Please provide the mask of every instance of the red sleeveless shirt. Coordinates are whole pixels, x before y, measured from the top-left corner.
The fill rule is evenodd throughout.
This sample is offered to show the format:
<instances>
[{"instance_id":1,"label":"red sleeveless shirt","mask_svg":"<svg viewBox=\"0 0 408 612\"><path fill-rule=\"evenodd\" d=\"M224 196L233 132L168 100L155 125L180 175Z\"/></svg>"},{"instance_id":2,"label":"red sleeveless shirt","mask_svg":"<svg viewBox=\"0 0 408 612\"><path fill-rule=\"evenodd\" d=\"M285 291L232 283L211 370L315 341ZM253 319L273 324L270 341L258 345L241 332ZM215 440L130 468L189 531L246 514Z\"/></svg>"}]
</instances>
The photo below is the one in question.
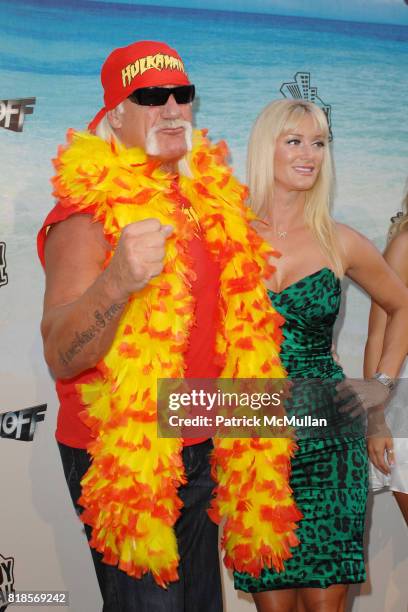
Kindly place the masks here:
<instances>
[{"instance_id":1,"label":"red sleeveless shirt","mask_svg":"<svg viewBox=\"0 0 408 612\"><path fill-rule=\"evenodd\" d=\"M214 364L215 350L216 324L219 287L219 266L214 262L205 248L204 244L199 238L194 237L189 244L189 255L193 258L196 278L192 285L192 293L196 303L195 322L191 330L189 346L185 355L186 370L184 378L215 378L220 374L221 368ZM76 386L95 379L100 374L94 367L71 379L64 380L56 379L56 389L60 404L57 422L56 437L59 442L75 448L86 448L91 441L90 430L83 422L78 414L84 410ZM46 218L37 238L37 249L41 264L45 265L44 255L45 243L48 230L52 225L65 220L74 214L89 214L93 216L94 211L92 206L79 212L77 208L62 207L58 202ZM184 446L200 443L208 438L184 439Z\"/></svg>"}]
</instances>

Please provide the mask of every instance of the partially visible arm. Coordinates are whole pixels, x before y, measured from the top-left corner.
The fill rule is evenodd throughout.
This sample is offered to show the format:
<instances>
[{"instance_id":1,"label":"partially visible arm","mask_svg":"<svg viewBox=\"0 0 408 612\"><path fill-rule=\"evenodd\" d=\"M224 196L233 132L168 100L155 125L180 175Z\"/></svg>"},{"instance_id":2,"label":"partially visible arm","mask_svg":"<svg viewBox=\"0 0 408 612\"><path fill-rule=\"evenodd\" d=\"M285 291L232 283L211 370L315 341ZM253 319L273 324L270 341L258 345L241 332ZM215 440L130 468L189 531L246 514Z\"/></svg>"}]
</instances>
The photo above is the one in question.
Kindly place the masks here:
<instances>
[{"instance_id":1,"label":"partially visible arm","mask_svg":"<svg viewBox=\"0 0 408 612\"><path fill-rule=\"evenodd\" d=\"M385 311L379 307L376 303L372 301L369 318L367 339L365 347L364 360L364 378L371 378L377 370L378 365L380 360L383 348L384 336L387 323L387 315Z\"/></svg>"},{"instance_id":2,"label":"partially visible arm","mask_svg":"<svg viewBox=\"0 0 408 612\"><path fill-rule=\"evenodd\" d=\"M383 410L376 410L369 413L368 418L368 430L367 449L372 463L384 474L390 474L390 466L394 464L392 434L385 421ZM373 301L371 307L368 330L368 336L365 348L364 369L364 376L369 379L374 373L380 369L379 364L383 349L385 331L387 326L388 314ZM387 247L384 254L384 258L388 264L396 273L404 284L408 286L408 233L401 233L395 237Z\"/></svg>"},{"instance_id":3,"label":"partially visible arm","mask_svg":"<svg viewBox=\"0 0 408 612\"><path fill-rule=\"evenodd\" d=\"M377 340L375 352L376 356L370 359L370 374L372 369L383 372L391 377L397 377L408 350L408 291L405 284L389 266L379 252L368 239L349 227L339 224L339 235L345 254L346 274L365 290L376 304L385 312L386 321L384 331L382 335L383 341Z\"/></svg>"},{"instance_id":4,"label":"partially visible arm","mask_svg":"<svg viewBox=\"0 0 408 612\"><path fill-rule=\"evenodd\" d=\"M157 219L149 219L128 225L123 230L114 255L107 267L103 270L106 251L109 247L105 240L101 223L92 223L91 217L87 215L75 215L57 224L50 230L45 247L46 286L43 318L41 326L46 361L54 375L59 378L70 378L95 365L107 352L113 340L124 306L132 293L141 289L162 270L165 251L165 241L172 229L167 226L162 226Z\"/></svg>"},{"instance_id":5,"label":"partially visible arm","mask_svg":"<svg viewBox=\"0 0 408 612\"><path fill-rule=\"evenodd\" d=\"M372 302L369 320L368 335L365 349L364 370L364 376L368 378L372 376L377 371L383 348L384 336L387 323L387 313L374 302ZM408 286L408 232L403 232L395 237L387 247L384 253L384 259L395 272L404 284Z\"/></svg>"}]
</instances>

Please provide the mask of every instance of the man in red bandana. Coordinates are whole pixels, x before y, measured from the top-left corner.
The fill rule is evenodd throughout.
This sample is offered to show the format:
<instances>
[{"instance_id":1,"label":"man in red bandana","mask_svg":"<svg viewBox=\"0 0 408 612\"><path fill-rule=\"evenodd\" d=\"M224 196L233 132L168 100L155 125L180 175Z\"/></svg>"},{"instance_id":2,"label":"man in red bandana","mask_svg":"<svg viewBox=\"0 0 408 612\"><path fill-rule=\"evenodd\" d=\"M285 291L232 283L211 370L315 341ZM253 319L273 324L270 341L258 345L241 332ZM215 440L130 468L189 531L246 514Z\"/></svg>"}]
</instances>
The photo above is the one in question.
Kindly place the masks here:
<instances>
[{"instance_id":1,"label":"man in red bandana","mask_svg":"<svg viewBox=\"0 0 408 612\"><path fill-rule=\"evenodd\" d=\"M38 240L39 253L46 270L46 288L42 328L46 359L56 379L60 405L56 434L71 495L79 513L84 509L77 503L81 493L80 481L90 465L90 458L86 450L93 438L91 430L78 415L85 409L79 394L79 385L94 379L97 374L95 367L109 350L130 295L141 291L163 271L166 242L175 228L153 217L127 224L118 240L114 255L106 266L106 253L112 251L112 237L105 232L103 220L95 219L95 205L77 208L72 195L69 200L56 188L57 204L45 221ZM107 141L120 142L127 148L137 147L143 150L166 171L176 176L180 170L189 172L182 160L192 146L192 103L195 92L177 52L164 43L143 41L113 51L104 63L101 74L105 105L89 125L89 131ZM144 612L218 611L222 609L216 525L209 520L207 512L214 484L211 479L208 456L212 447L211 440L201 439L184 440L182 455L187 483L179 488L179 497L185 505L175 527L179 553L178 578L162 589L152 574L140 572L140 579L130 576L117 566L103 562L101 554L92 548L92 554L104 603L103 612ZM196 325L192 328L185 358L187 376L213 377L218 375L219 367L214 365L215 329L213 323L216 308L219 270L196 236L190 243L190 256L194 259L195 275L191 290L196 303ZM87 535L91 539L91 528L86 525Z\"/></svg>"},{"instance_id":2,"label":"man in red bandana","mask_svg":"<svg viewBox=\"0 0 408 612\"><path fill-rule=\"evenodd\" d=\"M258 576L265 564L280 569L298 541L293 532L300 515L291 497L288 478L293 442L289 439L216 439L212 460L218 493L214 499L209 457L214 445L204 431L198 439L157 437L157 379L284 377L279 358L281 317L272 308L262 280L272 272L268 262L273 252L250 227L245 188L235 179L225 160L228 151L223 143L212 145L203 131L191 129L194 89L177 52L164 43L143 41L116 50L107 58L101 73L105 104L83 133L68 130L67 144L58 150L53 181L56 203L38 235L38 252L47 274L42 327L46 360L55 376L60 405L56 436L73 502L85 524L106 612L220 612L222 608L216 525L211 522L206 510L216 522L226 517L223 539L226 566ZM273 507L274 521L265 510Z\"/></svg>"}]
</instances>

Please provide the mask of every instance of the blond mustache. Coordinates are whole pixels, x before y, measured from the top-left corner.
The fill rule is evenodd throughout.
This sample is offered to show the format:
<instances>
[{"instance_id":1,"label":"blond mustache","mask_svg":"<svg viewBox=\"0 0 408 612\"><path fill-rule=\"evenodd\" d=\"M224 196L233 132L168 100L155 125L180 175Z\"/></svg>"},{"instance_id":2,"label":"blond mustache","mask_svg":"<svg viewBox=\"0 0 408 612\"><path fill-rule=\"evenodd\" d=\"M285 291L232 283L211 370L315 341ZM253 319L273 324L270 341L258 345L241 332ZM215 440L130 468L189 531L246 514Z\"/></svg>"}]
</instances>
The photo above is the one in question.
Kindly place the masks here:
<instances>
[{"instance_id":1,"label":"blond mustache","mask_svg":"<svg viewBox=\"0 0 408 612\"><path fill-rule=\"evenodd\" d=\"M180 119L169 120L171 119L162 121L157 125L152 127L148 132L146 138L146 144L145 146L147 154L152 156L159 155L160 152L156 136L157 133L164 129L169 129L184 128L187 148L188 152L192 150L192 126L190 122Z\"/></svg>"}]
</instances>

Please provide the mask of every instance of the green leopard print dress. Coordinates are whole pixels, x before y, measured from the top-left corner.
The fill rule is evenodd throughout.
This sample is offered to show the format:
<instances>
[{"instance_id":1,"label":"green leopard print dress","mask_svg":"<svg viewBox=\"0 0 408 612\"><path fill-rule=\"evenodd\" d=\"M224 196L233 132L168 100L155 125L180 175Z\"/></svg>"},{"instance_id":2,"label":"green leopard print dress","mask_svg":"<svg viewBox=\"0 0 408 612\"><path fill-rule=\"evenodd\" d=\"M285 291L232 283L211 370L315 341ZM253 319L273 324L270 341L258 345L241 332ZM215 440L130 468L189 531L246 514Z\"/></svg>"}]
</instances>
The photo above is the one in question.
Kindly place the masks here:
<instances>
[{"instance_id":1,"label":"green leopard print dress","mask_svg":"<svg viewBox=\"0 0 408 612\"><path fill-rule=\"evenodd\" d=\"M291 285L279 293L268 292L275 308L285 317L284 334L281 357L291 379L304 379L302 392L292 392L292 406L286 412L327 418L332 427L329 433L312 435L309 428L297 429L298 450L292 461L291 484L297 504L303 515L296 533L301 545L292 549L293 556L285 563L285 571L279 573L266 567L258 580L245 573L234 572L235 588L247 592L258 592L279 589L309 587L326 588L331 585L364 582L366 578L363 551L363 539L368 482L368 466L363 424L358 420L338 412L337 391L335 387L344 377L341 367L333 361L331 351L333 327L340 307L341 295L341 283L329 268L324 268ZM318 379L316 385L310 384L310 379Z\"/></svg>"}]
</instances>

